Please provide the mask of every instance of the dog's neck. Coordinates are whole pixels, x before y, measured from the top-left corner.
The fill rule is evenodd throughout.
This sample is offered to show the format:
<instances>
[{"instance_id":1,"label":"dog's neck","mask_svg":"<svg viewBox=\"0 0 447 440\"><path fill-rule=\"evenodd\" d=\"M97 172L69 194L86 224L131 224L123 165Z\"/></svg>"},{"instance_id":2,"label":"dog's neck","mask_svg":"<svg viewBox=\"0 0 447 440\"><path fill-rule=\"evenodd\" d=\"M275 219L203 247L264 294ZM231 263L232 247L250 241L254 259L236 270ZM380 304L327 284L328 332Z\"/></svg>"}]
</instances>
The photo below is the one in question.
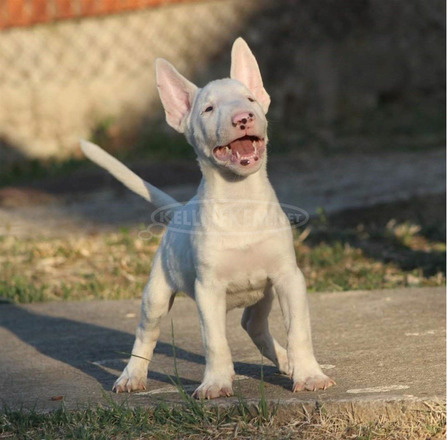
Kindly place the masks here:
<instances>
[{"instance_id":1,"label":"dog's neck","mask_svg":"<svg viewBox=\"0 0 447 440\"><path fill-rule=\"evenodd\" d=\"M198 195L202 198L206 199L237 200L247 199L252 200L270 200L274 193L267 176L266 163L256 172L247 176L242 177L199 160L199 162L203 177L198 190Z\"/></svg>"}]
</instances>

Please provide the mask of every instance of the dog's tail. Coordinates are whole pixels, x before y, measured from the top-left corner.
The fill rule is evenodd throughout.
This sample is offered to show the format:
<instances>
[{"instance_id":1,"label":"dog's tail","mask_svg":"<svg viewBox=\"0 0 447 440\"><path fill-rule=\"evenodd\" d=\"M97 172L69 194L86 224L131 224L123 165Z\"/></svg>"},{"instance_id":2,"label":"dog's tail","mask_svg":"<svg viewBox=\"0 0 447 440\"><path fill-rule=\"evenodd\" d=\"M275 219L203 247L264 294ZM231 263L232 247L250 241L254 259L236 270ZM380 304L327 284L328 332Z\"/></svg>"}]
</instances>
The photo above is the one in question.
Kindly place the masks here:
<instances>
[{"instance_id":1,"label":"dog's tail","mask_svg":"<svg viewBox=\"0 0 447 440\"><path fill-rule=\"evenodd\" d=\"M119 161L98 146L90 142L84 140L80 140L81 148L84 154L91 160L101 167L105 169L128 188L151 203L158 208L170 206L166 213L172 213L163 217L170 218L176 207L182 206L178 201L154 186L145 181Z\"/></svg>"}]
</instances>

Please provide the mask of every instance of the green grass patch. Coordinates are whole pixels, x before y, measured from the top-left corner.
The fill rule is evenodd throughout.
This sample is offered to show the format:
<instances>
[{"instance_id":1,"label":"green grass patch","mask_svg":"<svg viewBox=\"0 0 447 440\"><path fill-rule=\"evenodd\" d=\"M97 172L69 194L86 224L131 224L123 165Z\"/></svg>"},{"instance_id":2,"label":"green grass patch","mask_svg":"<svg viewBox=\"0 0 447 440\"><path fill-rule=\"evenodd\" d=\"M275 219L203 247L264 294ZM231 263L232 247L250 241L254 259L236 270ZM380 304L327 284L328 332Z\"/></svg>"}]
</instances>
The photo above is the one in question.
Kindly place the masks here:
<instances>
[{"instance_id":1,"label":"green grass patch","mask_svg":"<svg viewBox=\"0 0 447 440\"><path fill-rule=\"evenodd\" d=\"M15 275L8 280L0 280L0 298L9 302L20 303L40 302L45 301L47 296L46 293L47 286L44 284L37 285L31 282L25 277L19 275Z\"/></svg>"},{"instance_id":2,"label":"green grass patch","mask_svg":"<svg viewBox=\"0 0 447 440\"><path fill-rule=\"evenodd\" d=\"M188 144L183 135L166 130L161 130L154 125L144 127L135 140L129 144L124 144L119 149L116 145L118 141L114 140L108 132L109 125L107 121L94 129L90 140L98 145L120 160L128 162L146 160L159 161L188 160L193 161L196 157L193 147ZM90 161L82 156L63 159L50 158L41 160L35 159L25 159L8 165L0 166L0 187L4 186L29 184L51 178L64 177L82 170L98 168Z\"/></svg>"},{"instance_id":3,"label":"green grass patch","mask_svg":"<svg viewBox=\"0 0 447 440\"><path fill-rule=\"evenodd\" d=\"M270 426L276 413L276 405L269 404L266 400L262 381L260 390L261 394L259 404L250 404L240 395L236 404L222 408L194 398L185 390L178 376L175 350L174 329L172 329L172 337L175 373L175 377L170 379L176 385L183 404L169 404L163 401L149 408L136 407L132 408L125 402L118 405L112 398L104 394L107 406L92 407L76 411L67 411L63 403L58 410L48 414L40 414L35 411L13 411L5 407L0 415L0 438L46 439L61 438L94 439L122 439L145 438L151 439L190 438L210 438L234 431L249 435L255 430L262 430L264 426Z\"/></svg>"},{"instance_id":4,"label":"green grass patch","mask_svg":"<svg viewBox=\"0 0 447 440\"><path fill-rule=\"evenodd\" d=\"M148 125L142 129L133 147L128 154L129 160L136 156L139 157L162 160L175 160L181 159L194 160L196 155L192 146L188 144L183 134L179 134L168 128L164 129L160 129L160 125ZM160 124L166 124L163 120Z\"/></svg>"},{"instance_id":5,"label":"green grass patch","mask_svg":"<svg viewBox=\"0 0 447 440\"><path fill-rule=\"evenodd\" d=\"M242 435L248 435L254 431L261 431L260 427L268 422L260 421L255 407L244 403L229 407L224 409L211 406L199 401L192 401L186 404L172 406L162 403L153 408L144 408L140 407L132 408L125 404L106 407L101 406L75 411L68 411L63 407L49 414L39 414L33 411L17 411L5 410L0 419L0 438L8 438L8 433L12 438L21 439L56 439L60 438L73 439L129 439L138 438L159 439L182 438L211 438L215 435L229 434L236 429Z\"/></svg>"},{"instance_id":6,"label":"green grass patch","mask_svg":"<svg viewBox=\"0 0 447 440\"><path fill-rule=\"evenodd\" d=\"M0 187L15 184L26 184L46 178L64 176L72 173L82 168L91 167L91 163L86 159L69 158L64 160L49 159L45 160L39 160L35 159L31 160L26 160L15 163L5 169L0 169Z\"/></svg>"}]
</instances>

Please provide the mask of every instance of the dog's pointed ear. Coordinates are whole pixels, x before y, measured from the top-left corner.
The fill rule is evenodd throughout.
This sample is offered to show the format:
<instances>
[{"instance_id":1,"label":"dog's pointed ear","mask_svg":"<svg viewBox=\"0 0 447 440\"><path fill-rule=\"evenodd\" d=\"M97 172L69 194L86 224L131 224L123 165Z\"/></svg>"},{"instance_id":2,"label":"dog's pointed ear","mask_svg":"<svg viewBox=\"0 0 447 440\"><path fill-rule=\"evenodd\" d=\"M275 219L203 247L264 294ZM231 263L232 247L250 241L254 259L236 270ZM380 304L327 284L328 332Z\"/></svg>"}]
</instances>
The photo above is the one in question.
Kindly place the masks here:
<instances>
[{"instance_id":1,"label":"dog's pointed ear","mask_svg":"<svg viewBox=\"0 0 447 440\"><path fill-rule=\"evenodd\" d=\"M245 41L240 37L235 40L233 44L231 56L231 78L238 80L244 84L253 94L263 109L266 114L270 104L270 98L263 86L262 79L258 64L253 54Z\"/></svg>"},{"instance_id":2,"label":"dog's pointed ear","mask_svg":"<svg viewBox=\"0 0 447 440\"><path fill-rule=\"evenodd\" d=\"M165 111L166 119L167 123L177 131L183 133L185 129L185 122L186 118L190 112L195 95L197 91L197 87L185 78L167 61L159 57L156 61L156 81L161 101Z\"/></svg>"}]
</instances>

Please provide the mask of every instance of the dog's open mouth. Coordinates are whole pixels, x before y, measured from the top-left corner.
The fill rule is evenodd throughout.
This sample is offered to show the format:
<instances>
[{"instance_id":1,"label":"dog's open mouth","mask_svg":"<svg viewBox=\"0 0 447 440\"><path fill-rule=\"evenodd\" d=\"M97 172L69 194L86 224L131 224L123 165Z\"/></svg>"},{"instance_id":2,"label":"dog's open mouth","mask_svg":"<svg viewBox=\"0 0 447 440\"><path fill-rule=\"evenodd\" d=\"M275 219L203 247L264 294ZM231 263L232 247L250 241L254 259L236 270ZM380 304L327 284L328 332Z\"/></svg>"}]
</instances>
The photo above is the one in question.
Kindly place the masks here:
<instances>
[{"instance_id":1,"label":"dog's open mouth","mask_svg":"<svg viewBox=\"0 0 447 440\"><path fill-rule=\"evenodd\" d=\"M260 159L265 149L265 143L264 139L254 136L247 135L233 141L229 144L225 146L218 146L213 149L213 154L217 160L224 162L238 163L243 166L247 166L256 162Z\"/></svg>"}]
</instances>

